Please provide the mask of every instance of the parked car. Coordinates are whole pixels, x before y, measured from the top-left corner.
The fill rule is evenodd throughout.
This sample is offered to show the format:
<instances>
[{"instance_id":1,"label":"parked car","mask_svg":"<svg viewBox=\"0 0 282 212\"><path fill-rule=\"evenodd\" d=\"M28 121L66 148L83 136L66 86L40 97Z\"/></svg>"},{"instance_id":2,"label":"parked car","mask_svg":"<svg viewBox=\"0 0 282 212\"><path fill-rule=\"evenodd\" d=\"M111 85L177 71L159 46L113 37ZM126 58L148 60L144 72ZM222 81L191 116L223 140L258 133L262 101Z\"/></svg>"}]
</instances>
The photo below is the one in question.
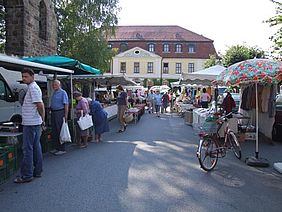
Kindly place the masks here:
<instances>
[{"instance_id":1,"label":"parked car","mask_svg":"<svg viewBox=\"0 0 282 212\"><path fill-rule=\"evenodd\" d=\"M273 126L272 135L272 140L277 141L282 141L282 94L278 94L276 98L276 108L275 121Z\"/></svg>"}]
</instances>

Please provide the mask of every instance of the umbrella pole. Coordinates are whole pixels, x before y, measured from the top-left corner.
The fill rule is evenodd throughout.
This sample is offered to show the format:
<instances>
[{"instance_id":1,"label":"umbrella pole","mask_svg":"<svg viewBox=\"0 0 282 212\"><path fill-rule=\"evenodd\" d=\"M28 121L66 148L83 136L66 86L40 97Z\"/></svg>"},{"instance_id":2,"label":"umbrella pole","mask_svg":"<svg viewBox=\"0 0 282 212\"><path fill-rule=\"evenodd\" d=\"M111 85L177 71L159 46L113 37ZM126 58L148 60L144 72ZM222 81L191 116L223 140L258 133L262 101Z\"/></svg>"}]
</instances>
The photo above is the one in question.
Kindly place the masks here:
<instances>
[{"instance_id":1,"label":"umbrella pole","mask_svg":"<svg viewBox=\"0 0 282 212\"><path fill-rule=\"evenodd\" d=\"M258 88L257 83L258 85L257 81L255 84L256 94L256 145L255 156L258 160L259 148L259 139L258 141L259 137L259 133L258 118Z\"/></svg>"},{"instance_id":2,"label":"umbrella pole","mask_svg":"<svg viewBox=\"0 0 282 212\"><path fill-rule=\"evenodd\" d=\"M258 138L259 133L258 121L258 90L257 86L258 82L255 82L256 98L256 144L255 157L248 157L246 160L247 165L251 166L260 167L268 167L269 165L269 164L268 160L263 158L259 158L258 153L259 155Z\"/></svg>"}]
</instances>

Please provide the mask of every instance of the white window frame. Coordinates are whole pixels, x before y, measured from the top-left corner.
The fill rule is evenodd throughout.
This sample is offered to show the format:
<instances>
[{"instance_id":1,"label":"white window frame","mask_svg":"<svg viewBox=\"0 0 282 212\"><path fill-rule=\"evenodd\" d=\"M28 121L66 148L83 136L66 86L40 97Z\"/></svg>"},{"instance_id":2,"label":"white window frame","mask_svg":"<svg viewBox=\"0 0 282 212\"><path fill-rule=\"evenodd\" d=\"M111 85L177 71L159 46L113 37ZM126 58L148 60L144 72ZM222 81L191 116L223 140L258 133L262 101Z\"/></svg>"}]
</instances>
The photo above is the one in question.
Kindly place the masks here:
<instances>
[{"instance_id":1,"label":"white window frame","mask_svg":"<svg viewBox=\"0 0 282 212\"><path fill-rule=\"evenodd\" d=\"M148 62L147 65L147 73L153 73L153 62Z\"/></svg>"},{"instance_id":2,"label":"white window frame","mask_svg":"<svg viewBox=\"0 0 282 212\"><path fill-rule=\"evenodd\" d=\"M182 44L176 44L175 47L175 52L178 53L182 53Z\"/></svg>"},{"instance_id":3,"label":"white window frame","mask_svg":"<svg viewBox=\"0 0 282 212\"><path fill-rule=\"evenodd\" d=\"M182 72L182 64L180 63L176 63L175 70L176 75L177 74L181 74Z\"/></svg>"},{"instance_id":4,"label":"white window frame","mask_svg":"<svg viewBox=\"0 0 282 212\"><path fill-rule=\"evenodd\" d=\"M120 73L126 73L126 62L122 62L120 63ZM123 70L123 66L125 69ZM123 65L124 65L124 66Z\"/></svg>"},{"instance_id":5,"label":"white window frame","mask_svg":"<svg viewBox=\"0 0 282 212\"><path fill-rule=\"evenodd\" d=\"M140 73L140 63L138 62L134 62L134 73L136 74Z\"/></svg>"},{"instance_id":6,"label":"white window frame","mask_svg":"<svg viewBox=\"0 0 282 212\"><path fill-rule=\"evenodd\" d=\"M188 63L188 73L193 73L195 70L195 64L193 63Z\"/></svg>"},{"instance_id":7,"label":"white window frame","mask_svg":"<svg viewBox=\"0 0 282 212\"><path fill-rule=\"evenodd\" d=\"M151 52L155 52L155 44L151 43L149 43L148 46L148 51Z\"/></svg>"},{"instance_id":8,"label":"white window frame","mask_svg":"<svg viewBox=\"0 0 282 212\"><path fill-rule=\"evenodd\" d=\"M167 62L165 63L163 63L163 74L168 74L169 72L169 63ZM167 64L167 67L164 67L164 64Z\"/></svg>"}]
</instances>

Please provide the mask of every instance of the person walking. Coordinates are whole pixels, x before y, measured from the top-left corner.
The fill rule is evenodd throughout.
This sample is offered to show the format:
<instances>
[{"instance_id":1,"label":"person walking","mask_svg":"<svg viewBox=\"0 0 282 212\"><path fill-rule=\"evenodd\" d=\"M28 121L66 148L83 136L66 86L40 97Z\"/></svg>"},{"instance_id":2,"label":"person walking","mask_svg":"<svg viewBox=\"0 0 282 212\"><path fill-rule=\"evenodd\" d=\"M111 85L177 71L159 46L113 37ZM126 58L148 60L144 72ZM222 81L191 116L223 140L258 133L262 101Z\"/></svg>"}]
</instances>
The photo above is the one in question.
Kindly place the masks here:
<instances>
[{"instance_id":1,"label":"person walking","mask_svg":"<svg viewBox=\"0 0 282 212\"><path fill-rule=\"evenodd\" d=\"M41 146L40 142L41 132L41 127L45 127L45 109L44 104L42 98L42 93L40 88L34 80L34 73L32 69L28 68L24 68L22 72L22 80L24 84L27 84L28 88L26 93L22 107L22 114L23 136L23 143L22 147L23 153L23 158L21 164L20 172L20 176L17 176L14 181L16 183L24 183L31 182L34 177L41 177L43 160Z\"/></svg>"},{"instance_id":2,"label":"person walking","mask_svg":"<svg viewBox=\"0 0 282 212\"><path fill-rule=\"evenodd\" d=\"M162 111L166 113L167 112L167 108L169 105L169 96L167 92L165 92L165 93L162 97L162 106L164 111Z\"/></svg>"},{"instance_id":3,"label":"person walking","mask_svg":"<svg viewBox=\"0 0 282 212\"><path fill-rule=\"evenodd\" d=\"M63 122L63 119L66 123L68 119L69 103L68 97L66 91L61 88L61 84L59 80L54 80L52 83L53 93L51 99L51 106L50 104L51 110L51 121L52 135L52 139L56 146L55 150L50 151L50 153L52 153L56 155L62 155L66 153L66 143L61 144L60 139L60 133Z\"/></svg>"},{"instance_id":4,"label":"person walking","mask_svg":"<svg viewBox=\"0 0 282 212\"><path fill-rule=\"evenodd\" d=\"M117 101L118 110L117 113L118 119L120 123L120 130L119 128L118 132L123 132L125 131L127 126L125 121L124 118L125 112L128 104L127 97L127 93L126 93L121 85L118 85L116 88L118 92Z\"/></svg>"},{"instance_id":5,"label":"person walking","mask_svg":"<svg viewBox=\"0 0 282 212\"><path fill-rule=\"evenodd\" d=\"M153 113L153 107L154 95L154 91L151 89L149 93L148 92L147 97L148 111L149 113Z\"/></svg>"},{"instance_id":6,"label":"person walking","mask_svg":"<svg viewBox=\"0 0 282 212\"><path fill-rule=\"evenodd\" d=\"M82 93L78 91L75 91L73 94L74 98L77 100L76 111L77 121L82 116L84 116L90 112L88 100L86 98L82 97ZM86 148L88 144L89 130L89 128L82 131L77 123L77 129L76 127L77 133L77 143L80 148Z\"/></svg>"},{"instance_id":7,"label":"person walking","mask_svg":"<svg viewBox=\"0 0 282 212\"><path fill-rule=\"evenodd\" d=\"M206 88L203 88L203 92L200 97L200 101L202 108L208 108L208 103L209 103L211 99L210 95L206 92Z\"/></svg>"},{"instance_id":8,"label":"person walking","mask_svg":"<svg viewBox=\"0 0 282 212\"><path fill-rule=\"evenodd\" d=\"M160 118L160 111L162 103L162 95L160 94L160 90L156 90L156 92L154 96L154 100L155 110L158 118L159 116Z\"/></svg>"},{"instance_id":9,"label":"person walking","mask_svg":"<svg viewBox=\"0 0 282 212\"><path fill-rule=\"evenodd\" d=\"M90 106L90 112L92 116L93 123L95 132L95 141L98 142L96 143L101 142L101 135L105 132L109 132L109 125L107 117L108 114L107 113L103 108L99 101L98 101L94 99L91 103Z\"/></svg>"}]
</instances>

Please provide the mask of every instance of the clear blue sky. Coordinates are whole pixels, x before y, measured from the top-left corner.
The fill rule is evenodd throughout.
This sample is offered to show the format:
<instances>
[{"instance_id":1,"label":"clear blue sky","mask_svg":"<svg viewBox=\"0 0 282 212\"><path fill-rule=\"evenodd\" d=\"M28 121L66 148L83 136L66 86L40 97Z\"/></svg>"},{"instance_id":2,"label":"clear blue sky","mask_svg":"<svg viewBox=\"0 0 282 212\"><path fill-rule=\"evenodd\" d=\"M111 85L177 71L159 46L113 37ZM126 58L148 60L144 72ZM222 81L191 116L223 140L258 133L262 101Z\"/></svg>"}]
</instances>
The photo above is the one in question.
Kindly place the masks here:
<instances>
[{"instance_id":1,"label":"clear blue sky","mask_svg":"<svg viewBox=\"0 0 282 212\"><path fill-rule=\"evenodd\" d=\"M121 10L119 14L119 25L178 25L209 38L214 40L214 44L217 51L223 53L232 45L242 44L250 46L257 46L266 51L269 50L272 43L269 39L275 32L277 28L270 28L268 24L262 22L275 15L275 5L269 0L174 0L170 1L166 0L120 0L120 4Z\"/></svg>"}]
</instances>

